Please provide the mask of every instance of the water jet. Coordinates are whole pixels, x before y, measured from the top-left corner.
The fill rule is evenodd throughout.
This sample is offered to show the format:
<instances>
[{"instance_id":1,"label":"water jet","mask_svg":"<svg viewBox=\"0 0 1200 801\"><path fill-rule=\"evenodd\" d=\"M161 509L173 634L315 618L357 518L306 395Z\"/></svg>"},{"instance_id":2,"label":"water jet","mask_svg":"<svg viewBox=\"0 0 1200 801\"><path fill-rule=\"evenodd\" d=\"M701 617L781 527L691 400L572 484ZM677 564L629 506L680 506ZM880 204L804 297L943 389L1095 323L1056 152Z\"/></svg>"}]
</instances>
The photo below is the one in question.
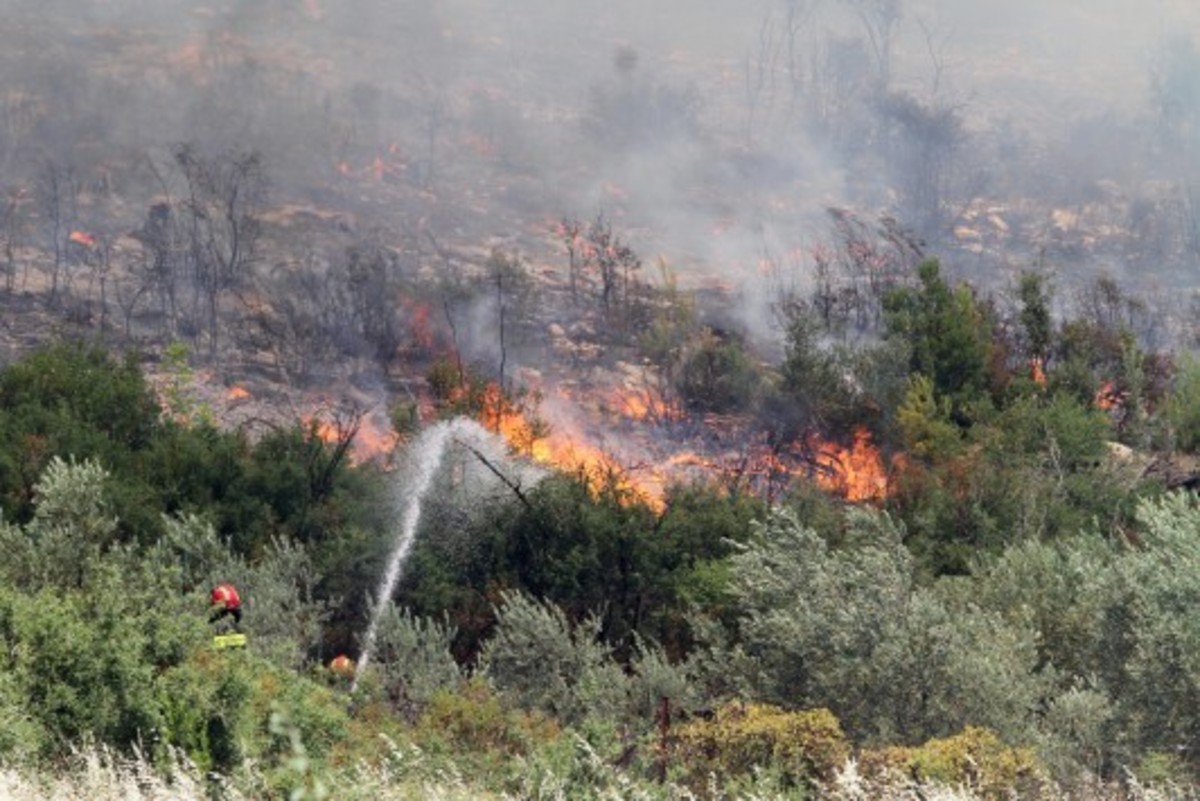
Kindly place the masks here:
<instances>
[{"instance_id":1,"label":"water jet","mask_svg":"<svg viewBox=\"0 0 1200 801\"><path fill-rule=\"evenodd\" d=\"M400 506L401 511L396 537L373 605L360 656L354 671L353 691L369 661L378 633L379 621L395 590L412 550L421 522L424 503L448 451L458 446L470 454L485 468L475 480L500 484L524 503L529 504L521 490L536 483L545 473L532 466L517 465L507 460L508 446L500 437L469 418L456 418L438 423L421 433L412 443L408 452L408 474ZM513 467L515 478L501 471L498 466L505 463ZM472 492L472 497L487 498L488 492Z\"/></svg>"}]
</instances>

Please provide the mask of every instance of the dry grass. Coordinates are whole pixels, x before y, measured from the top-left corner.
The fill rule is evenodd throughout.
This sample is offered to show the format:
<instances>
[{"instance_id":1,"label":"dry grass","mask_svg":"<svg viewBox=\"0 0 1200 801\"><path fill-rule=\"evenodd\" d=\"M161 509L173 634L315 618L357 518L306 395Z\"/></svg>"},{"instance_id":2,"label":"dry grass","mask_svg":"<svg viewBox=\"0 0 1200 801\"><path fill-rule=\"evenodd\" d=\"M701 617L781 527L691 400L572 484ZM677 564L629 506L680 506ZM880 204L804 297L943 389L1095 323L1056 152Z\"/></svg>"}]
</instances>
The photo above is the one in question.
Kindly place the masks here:
<instances>
[{"instance_id":1,"label":"dry grass","mask_svg":"<svg viewBox=\"0 0 1200 801\"><path fill-rule=\"evenodd\" d=\"M191 766L181 762L169 775L163 775L141 758L119 758L106 749L90 749L78 752L61 770L32 772L10 767L0 769L0 798L10 801L76 801L187 801L210 798L206 780ZM230 801L239 801L241 797L236 794L229 794Z\"/></svg>"},{"instance_id":2,"label":"dry grass","mask_svg":"<svg viewBox=\"0 0 1200 801\"><path fill-rule=\"evenodd\" d=\"M251 768L234 779L210 779L180 756L169 771L158 770L141 757L120 757L103 747L78 751L73 758L56 770L32 770L9 766L0 768L0 801L210 801L215 798L230 801L281 796L267 788L265 777ZM472 801L499 798L470 785L456 773L439 771L426 778L417 778L394 769L386 767L365 769L327 780L327 787L302 791L291 797L311 801L322 799L377 799L381 801Z\"/></svg>"},{"instance_id":3,"label":"dry grass","mask_svg":"<svg viewBox=\"0 0 1200 801\"><path fill-rule=\"evenodd\" d=\"M266 788L263 778L251 768L235 781L224 780L219 788L183 758L178 758L170 771L163 773L139 757L120 757L103 748L81 750L57 771L32 771L11 767L0 768L0 798L4 801L209 801L214 798L234 801L279 795ZM517 797L489 792L470 782L453 768L430 770L418 750L395 748L392 759L381 766L356 770L328 779L328 785L291 796L300 799L370 799L380 801L502 801L512 798L562 799L583 798L611 801L630 799L695 799L694 795L681 787L610 777L592 788L572 787L567 775L555 776L534 769ZM852 759L834 780L820 790L817 797L831 801L981 801L985 798L968 788L913 783L899 776L894 782L880 783L863 779ZM1039 801L1080 801L1192 801L1200 797L1195 788L1145 786L1132 779L1122 785L1100 783L1068 793L1043 787L1038 794ZM780 796L751 787L738 794L725 794L713 785L705 796L715 801L770 801Z\"/></svg>"}]
</instances>

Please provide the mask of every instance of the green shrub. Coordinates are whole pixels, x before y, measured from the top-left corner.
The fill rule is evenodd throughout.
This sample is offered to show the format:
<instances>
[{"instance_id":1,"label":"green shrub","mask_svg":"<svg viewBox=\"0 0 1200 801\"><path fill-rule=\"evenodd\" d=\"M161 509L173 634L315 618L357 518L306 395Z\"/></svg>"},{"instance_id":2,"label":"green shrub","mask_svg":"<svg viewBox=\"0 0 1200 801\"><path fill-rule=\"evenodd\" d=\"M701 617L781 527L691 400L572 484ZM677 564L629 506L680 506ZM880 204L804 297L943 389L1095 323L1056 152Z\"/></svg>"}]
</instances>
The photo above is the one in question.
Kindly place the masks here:
<instances>
[{"instance_id":1,"label":"green shrub","mask_svg":"<svg viewBox=\"0 0 1200 801\"><path fill-rule=\"evenodd\" d=\"M190 660L163 674L156 684L156 696L162 710L163 725L161 735L166 744L181 749L201 769L228 773L241 763L251 724L247 704L254 691L249 676L239 665L241 655L203 651L196 652Z\"/></svg>"},{"instance_id":2,"label":"green shrub","mask_svg":"<svg viewBox=\"0 0 1200 801\"><path fill-rule=\"evenodd\" d=\"M342 698L326 687L276 666L249 650L216 651L205 648L194 652L186 662L165 672L155 683L156 700L161 710L163 741L182 750L200 767L229 774L249 759L280 766L293 756L296 736L302 741L306 758L323 762L349 734L348 720Z\"/></svg>"},{"instance_id":3,"label":"green shrub","mask_svg":"<svg viewBox=\"0 0 1200 801\"><path fill-rule=\"evenodd\" d=\"M455 635L454 628L434 620L414 615L409 610L397 608L390 600L379 615L375 641L365 673L375 673L380 688L392 704L404 710L425 704L440 690L454 688L463 676L450 651Z\"/></svg>"},{"instance_id":4,"label":"green shrub","mask_svg":"<svg viewBox=\"0 0 1200 801\"><path fill-rule=\"evenodd\" d=\"M578 723L593 715L606 716L623 707L626 695L625 677L613 658L610 649L599 641L600 622L592 616L573 626L560 609L552 604L539 602L521 593L504 593L501 607L497 610L498 624L479 657L482 674L500 691L510 697L517 706L550 714L565 723Z\"/></svg>"},{"instance_id":5,"label":"green shrub","mask_svg":"<svg viewBox=\"0 0 1200 801\"><path fill-rule=\"evenodd\" d=\"M0 762L18 764L32 761L48 747L48 732L38 719L33 717L27 707L25 691L18 677L8 670L0 670Z\"/></svg>"},{"instance_id":6,"label":"green shrub","mask_svg":"<svg viewBox=\"0 0 1200 801\"><path fill-rule=\"evenodd\" d=\"M434 694L416 724L416 740L427 745L447 747L456 752L484 756L511 756L525 754L534 746L557 738L561 732L557 724L540 714L505 709L500 700L483 682L476 680L465 684L458 690L444 689Z\"/></svg>"},{"instance_id":7,"label":"green shrub","mask_svg":"<svg viewBox=\"0 0 1200 801\"><path fill-rule=\"evenodd\" d=\"M1193 774L1179 754L1154 750L1145 753L1138 762L1133 772L1139 782L1154 786L1188 786L1193 780Z\"/></svg>"},{"instance_id":8,"label":"green shrub","mask_svg":"<svg viewBox=\"0 0 1200 801\"><path fill-rule=\"evenodd\" d=\"M1175 446L1180 451L1187 453L1200 453L1200 361L1194 356L1181 359L1171 392L1166 399L1163 411L1172 431Z\"/></svg>"},{"instance_id":9,"label":"green shrub","mask_svg":"<svg viewBox=\"0 0 1200 801\"><path fill-rule=\"evenodd\" d=\"M756 769L772 769L780 771L785 784L799 785L830 780L851 754L837 719L826 709L792 712L766 704L731 703L719 708L712 720L693 720L674 730L676 752L682 769L692 786L703 787L710 772L724 779L748 775Z\"/></svg>"},{"instance_id":10,"label":"green shrub","mask_svg":"<svg viewBox=\"0 0 1200 801\"><path fill-rule=\"evenodd\" d=\"M32 596L11 596L3 600L11 626L2 636L13 655L10 668L19 677L30 714L53 734L60 746L87 736L121 747L130 746L157 728L159 715L151 699L153 666L144 659L145 635L137 618L93 609L84 598L74 594L63 599L47 589Z\"/></svg>"},{"instance_id":11,"label":"green shrub","mask_svg":"<svg viewBox=\"0 0 1200 801\"><path fill-rule=\"evenodd\" d=\"M968 727L960 733L943 739L933 739L916 748L891 747L863 753L860 762L864 774L881 780L888 772L898 772L919 782L969 788L976 795L989 799L1006 799L1012 797L1024 797L1041 782L1044 770L1031 749L1007 747L991 730L977 727Z\"/></svg>"},{"instance_id":12,"label":"green shrub","mask_svg":"<svg viewBox=\"0 0 1200 801\"><path fill-rule=\"evenodd\" d=\"M734 413L750 408L756 399L757 391L764 379L748 354L745 346L739 339L717 334L706 328L695 340L684 355L676 383L676 389L685 408L693 413Z\"/></svg>"}]
</instances>

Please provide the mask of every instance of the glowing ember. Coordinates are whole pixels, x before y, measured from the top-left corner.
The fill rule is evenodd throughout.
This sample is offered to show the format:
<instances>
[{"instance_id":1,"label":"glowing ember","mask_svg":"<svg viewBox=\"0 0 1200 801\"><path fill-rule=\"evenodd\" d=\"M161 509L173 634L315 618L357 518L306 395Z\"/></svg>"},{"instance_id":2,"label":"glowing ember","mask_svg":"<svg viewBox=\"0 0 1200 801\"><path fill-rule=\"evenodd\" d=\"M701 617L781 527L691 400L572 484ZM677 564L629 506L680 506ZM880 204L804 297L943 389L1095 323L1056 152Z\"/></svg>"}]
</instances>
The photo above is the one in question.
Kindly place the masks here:
<instances>
[{"instance_id":1,"label":"glowing ember","mask_svg":"<svg viewBox=\"0 0 1200 801\"><path fill-rule=\"evenodd\" d=\"M236 385L229 388L226 394L226 398L229 400L242 400L251 398L251 393L246 389L240 385Z\"/></svg>"},{"instance_id":2,"label":"glowing ember","mask_svg":"<svg viewBox=\"0 0 1200 801\"><path fill-rule=\"evenodd\" d=\"M96 240L94 236L83 231L75 230L70 233L68 237L69 242L80 245L89 249L96 247Z\"/></svg>"},{"instance_id":3,"label":"glowing ember","mask_svg":"<svg viewBox=\"0 0 1200 801\"><path fill-rule=\"evenodd\" d=\"M463 137L463 144L474 152L480 157L488 160L493 159L497 156L498 150L497 145L488 137L476 134L468 134Z\"/></svg>"},{"instance_id":4,"label":"glowing ember","mask_svg":"<svg viewBox=\"0 0 1200 801\"><path fill-rule=\"evenodd\" d=\"M1035 357L1030 360L1030 365L1031 379L1040 386L1045 386L1047 381L1042 358Z\"/></svg>"},{"instance_id":5,"label":"glowing ember","mask_svg":"<svg viewBox=\"0 0 1200 801\"><path fill-rule=\"evenodd\" d=\"M367 170L374 180L378 182L382 181L387 173L387 166L380 157L377 156L368 167Z\"/></svg>"},{"instance_id":6,"label":"glowing ember","mask_svg":"<svg viewBox=\"0 0 1200 801\"><path fill-rule=\"evenodd\" d=\"M393 142L386 150L386 158L382 155L377 155L368 163L357 169L347 160L340 160L334 165L337 172L341 175L348 178L356 178L375 182L394 181L404 180L408 168L402 157L402 153L397 145Z\"/></svg>"},{"instance_id":7,"label":"glowing ember","mask_svg":"<svg viewBox=\"0 0 1200 801\"><path fill-rule=\"evenodd\" d=\"M628 199L628 192L622 187L611 181L605 181L602 187L605 194L610 198L614 200L622 201Z\"/></svg>"},{"instance_id":8,"label":"glowing ember","mask_svg":"<svg viewBox=\"0 0 1200 801\"><path fill-rule=\"evenodd\" d=\"M721 218L713 222L711 226L711 232L713 236L721 236L728 232L735 224L735 220L732 218Z\"/></svg>"},{"instance_id":9,"label":"glowing ember","mask_svg":"<svg viewBox=\"0 0 1200 801\"><path fill-rule=\"evenodd\" d=\"M1110 380L1105 382L1097 391L1093 400L1095 406L1099 409L1105 411L1110 411L1122 407L1124 403L1124 394L1118 388L1114 382Z\"/></svg>"}]
</instances>

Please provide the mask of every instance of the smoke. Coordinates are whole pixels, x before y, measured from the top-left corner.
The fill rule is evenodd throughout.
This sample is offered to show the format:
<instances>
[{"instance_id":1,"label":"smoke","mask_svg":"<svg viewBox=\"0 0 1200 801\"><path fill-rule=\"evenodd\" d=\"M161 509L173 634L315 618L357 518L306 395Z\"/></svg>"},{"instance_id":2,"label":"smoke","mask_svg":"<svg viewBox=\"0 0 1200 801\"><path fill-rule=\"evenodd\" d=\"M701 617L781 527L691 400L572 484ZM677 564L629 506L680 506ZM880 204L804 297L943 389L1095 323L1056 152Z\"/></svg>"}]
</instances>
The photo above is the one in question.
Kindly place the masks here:
<instances>
[{"instance_id":1,"label":"smoke","mask_svg":"<svg viewBox=\"0 0 1200 801\"><path fill-rule=\"evenodd\" d=\"M1200 30L1200 6L1186 0L1074 0L1069 2L928 0L865 3L852 0L655 0L228 0L202 4L172 0L98 0L87 2L6 0L0 108L1 189L35 180L34 166L47 160L74 165L84 187L103 186L117 199L81 209L130 229L163 187L144 154L190 140L207 152L261 150L271 175L274 204L298 202L349 211L363 231L428 232L463 245L501 238L543 265L564 261L546 234L545 219L605 215L650 265L661 256L688 289L732 288L724 315L761 342L777 337L770 314L780 286L808 287L813 279L812 249L830 236L826 207L850 207L867 217L889 214L914 231L953 273L998 286L1014 271L1049 262L1067 283L1105 272L1137 286L1174 288L1200 253L1200 156L1194 143L1200 112L1195 42L1179 32ZM463 326L466 349L493 357L487 323ZM1075 214L1075 226L1057 225L1056 210ZM357 179L340 178L337 165L350 165Z\"/></svg>"}]
</instances>

